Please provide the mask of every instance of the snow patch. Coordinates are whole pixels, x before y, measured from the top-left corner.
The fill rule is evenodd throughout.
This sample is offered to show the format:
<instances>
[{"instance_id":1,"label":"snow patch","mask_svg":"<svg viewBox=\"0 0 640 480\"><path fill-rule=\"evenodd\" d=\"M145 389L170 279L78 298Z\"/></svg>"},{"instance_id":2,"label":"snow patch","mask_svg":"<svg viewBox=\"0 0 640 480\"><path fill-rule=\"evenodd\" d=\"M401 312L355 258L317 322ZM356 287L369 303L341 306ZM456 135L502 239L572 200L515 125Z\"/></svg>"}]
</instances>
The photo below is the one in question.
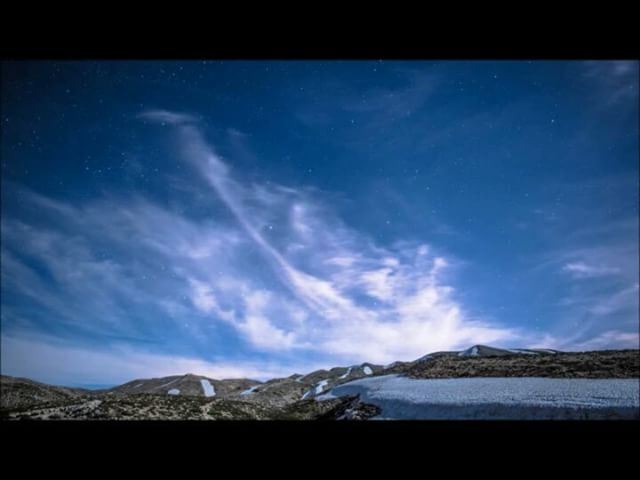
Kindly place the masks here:
<instances>
[{"instance_id":1,"label":"snow patch","mask_svg":"<svg viewBox=\"0 0 640 480\"><path fill-rule=\"evenodd\" d=\"M255 385L244 391L239 394L242 396L244 396L249 395L255 391L259 386L260 385Z\"/></svg>"},{"instance_id":2,"label":"snow patch","mask_svg":"<svg viewBox=\"0 0 640 480\"><path fill-rule=\"evenodd\" d=\"M216 395L214 386L212 385L208 379L201 379L200 381L205 397L211 397Z\"/></svg>"},{"instance_id":3,"label":"snow patch","mask_svg":"<svg viewBox=\"0 0 640 480\"><path fill-rule=\"evenodd\" d=\"M170 395L178 395L180 394L180 390L178 389L172 389L167 392Z\"/></svg>"},{"instance_id":4,"label":"snow patch","mask_svg":"<svg viewBox=\"0 0 640 480\"><path fill-rule=\"evenodd\" d=\"M303 400L307 398L312 392L312 390L307 391L302 397L301 400Z\"/></svg>"},{"instance_id":5,"label":"snow patch","mask_svg":"<svg viewBox=\"0 0 640 480\"><path fill-rule=\"evenodd\" d=\"M339 377L339 379L344 379L348 377L352 370L352 369L353 368L349 367L346 373Z\"/></svg>"},{"instance_id":6,"label":"snow patch","mask_svg":"<svg viewBox=\"0 0 640 480\"><path fill-rule=\"evenodd\" d=\"M315 397L315 400L318 401L330 400L339 398L331 393L331 391L328 392L323 394Z\"/></svg>"},{"instance_id":7,"label":"snow patch","mask_svg":"<svg viewBox=\"0 0 640 480\"><path fill-rule=\"evenodd\" d=\"M363 371L365 375L369 375L373 374L373 373L372 369L368 366L364 366L363 369Z\"/></svg>"},{"instance_id":8,"label":"snow patch","mask_svg":"<svg viewBox=\"0 0 640 480\"><path fill-rule=\"evenodd\" d=\"M321 394L324 388L328 383L328 380L323 380L317 384L315 390L316 394Z\"/></svg>"},{"instance_id":9,"label":"snow patch","mask_svg":"<svg viewBox=\"0 0 640 480\"><path fill-rule=\"evenodd\" d=\"M464 357L465 356L477 356L479 355L479 351L477 346L473 346L473 347L469 349L458 353L458 356Z\"/></svg>"},{"instance_id":10,"label":"snow patch","mask_svg":"<svg viewBox=\"0 0 640 480\"><path fill-rule=\"evenodd\" d=\"M539 355L538 354L537 352L529 351L522 349L508 349L506 350L512 353L519 354L535 355Z\"/></svg>"},{"instance_id":11,"label":"snow patch","mask_svg":"<svg viewBox=\"0 0 640 480\"><path fill-rule=\"evenodd\" d=\"M162 388L172 384L179 380L182 377L179 377L164 384L157 388Z\"/></svg>"},{"instance_id":12,"label":"snow patch","mask_svg":"<svg viewBox=\"0 0 640 480\"><path fill-rule=\"evenodd\" d=\"M393 362L384 366L383 368L384 370L395 367L396 366L400 364L402 362L396 361ZM426 360L428 356L417 360L418 361Z\"/></svg>"}]
</instances>

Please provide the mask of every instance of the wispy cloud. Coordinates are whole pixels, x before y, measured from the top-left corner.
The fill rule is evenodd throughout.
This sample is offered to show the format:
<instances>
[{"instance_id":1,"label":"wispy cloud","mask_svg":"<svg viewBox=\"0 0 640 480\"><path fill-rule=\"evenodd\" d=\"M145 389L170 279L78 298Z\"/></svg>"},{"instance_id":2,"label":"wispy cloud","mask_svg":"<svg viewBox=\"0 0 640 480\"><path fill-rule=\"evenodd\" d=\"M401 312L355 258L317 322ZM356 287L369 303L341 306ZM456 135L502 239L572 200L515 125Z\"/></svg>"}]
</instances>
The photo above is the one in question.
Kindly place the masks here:
<instances>
[{"instance_id":1,"label":"wispy cloud","mask_svg":"<svg viewBox=\"0 0 640 480\"><path fill-rule=\"evenodd\" d=\"M310 101L304 101L295 113L296 118L309 127L324 127L344 115L351 116L350 123L355 126L361 134L377 133L380 129L385 128L409 118L424 107L434 93L441 79L437 74L427 71L396 67L392 67L398 80L392 84L383 84L363 90L348 82L334 80L322 82L320 87L307 93ZM377 68L375 64L371 66L373 75L375 75L373 69ZM318 98L327 100L318 103Z\"/></svg>"},{"instance_id":2,"label":"wispy cloud","mask_svg":"<svg viewBox=\"0 0 640 480\"><path fill-rule=\"evenodd\" d=\"M199 121L196 117L190 114L173 112L165 110L148 110L138 114L138 118L156 122L163 124L178 125L193 123Z\"/></svg>"},{"instance_id":3,"label":"wispy cloud","mask_svg":"<svg viewBox=\"0 0 640 480\"><path fill-rule=\"evenodd\" d=\"M588 310L591 314L601 316L609 316L616 313L623 312L637 312L638 302L638 282L633 285L616 291L612 294L601 297L597 303L595 302L589 306Z\"/></svg>"},{"instance_id":4,"label":"wispy cloud","mask_svg":"<svg viewBox=\"0 0 640 480\"><path fill-rule=\"evenodd\" d=\"M385 87L374 88L352 97L352 100L344 104L344 109L349 112L364 113L369 115L376 114L379 121L391 122L410 115L423 106L428 99L433 95L439 79L434 74L407 70L403 70L401 76L404 82L395 88Z\"/></svg>"},{"instance_id":5,"label":"wispy cloud","mask_svg":"<svg viewBox=\"0 0 640 480\"><path fill-rule=\"evenodd\" d=\"M628 102L630 106L633 106L633 100L637 98L638 93L639 67L639 62L632 60L618 60L604 61L588 61L583 63L584 67L584 76L589 80L596 82L598 86L602 91L605 104L610 106L621 103Z\"/></svg>"},{"instance_id":6,"label":"wispy cloud","mask_svg":"<svg viewBox=\"0 0 640 480\"><path fill-rule=\"evenodd\" d=\"M583 262L573 262L565 264L562 268L562 270L571 274L575 278L589 278L613 275L619 273L619 269L612 267L597 265L590 265Z\"/></svg>"},{"instance_id":7,"label":"wispy cloud","mask_svg":"<svg viewBox=\"0 0 640 480\"><path fill-rule=\"evenodd\" d=\"M318 365L328 366L367 361L386 363L396 360L411 360L431 351L462 348L475 343L526 345L548 339L474 314L460 300L451 268L460 262L422 237L383 244L341 220L327 195L310 188L265 181L248 181L206 140L194 116L161 110L141 113L140 117L176 129L180 154L191 166L189 182L182 182L181 195L196 199L207 211L189 214L177 198L168 205L142 196L100 196L81 204L59 201L13 185L21 200L19 214L2 215L3 341L12 345L3 356L3 371L35 372L39 365L54 377L54 367L102 383L109 381L99 372L108 373L115 383L131 377L194 372L216 376L275 376ZM570 275L599 277L623 267L611 258L582 251L553 260ZM65 350L70 364L88 354L90 371L72 365L62 366ZM87 344L98 339L110 339L102 352L88 353ZM27 346L26 334L44 330L50 336ZM29 349L42 351L29 360L20 365ZM50 338L64 339L65 345L52 344Z\"/></svg>"},{"instance_id":8,"label":"wispy cloud","mask_svg":"<svg viewBox=\"0 0 640 480\"><path fill-rule=\"evenodd\" d=\"M553 334L556 339L556 348L574 349L584 349L590 345L594 348L613 348L627 345L626 339L638 331L638 217L620 214L614 215L609 205L604 205L585 212L567 207L560 213L563 219L581 219L582 215L593 220L579 227L567 221L557 222L546 229L557 248L546 254L544 260L539 262L533 269L540 283L544 277L553 286L550 290L552 297L550 308L556 308L559 319L554 325ZM609 179L587 182L576 188L590 194L606 191L629 191L629 178ZM610 335L611 331L618 331L621 335Z\"/></svg>"},{"instance_id":9,"label":"wispy cloud","mask_svg":"<svg viewBox=\"0 0 640 480\"><path fill-rule=\"evenodd\" d=\"M323 194L307 188L294 188L267 182L247 183L217 154L194 123L184 121L176 114L180 150L200 180L192 183L193 195L210 197L211 215L190 218L179 206L172 209L142 197L100 197L81 205L72 205L14 186L23 197L23 216L3 218L2 272L4 289L16 301L3 302L3 331L14 336L39 327L60 338L75 339L81 345L93 338L130 338L148 342L157 354L186 358L190 349L203 357L232 343L239 362L248 361L265 351L293 367L305 358L323 359L325 366L363 361L387 362L400 359L410 360L433 350L464 347L471 343L495 343L515 341L518 331L470 315L455 297L455 289L445 282L448 265L456 262L420 239L384 246L340 220ZM145 117L161 123L173 118L170 111Z\"/></svg>"},{"instance_id":10,"label":"wispy cloud","mask_svg":"<svg viewBox=\"0 0 640 480\"><path fill-rule=\"evenodd\" d=\"M239 226L262 254L276 275L292 296L292 301L306 309L308 325L294 325L295 330L277 330L271 323L273 318L260 314L250 315L237 324L254 339L253 328L267 332L274 328L272 336L279 346L312 345L327 352L353 358L383 361L417 355L429 348L443 348L465 344L478 335L485 341L497 341L513 337L513 332L481 321L468 319L452 297L452 288L440 284L439 272L447 265L442 257L427 254L424 246L418 244L401 250L374 245L370 239L345 225L307 192L275 185L249 188L238 181L195 126L181 126L183 152L208 182L214 192L233 215ZM263 292L243 291L242 300L252 308L261 310L283 301ZM271 223L263 219L273 216L270 209L275 203L290 216ZM209 297L216 297L216 281L212 278L209 285ZM347 262L325 262L334 258L351 259ZM279 233L272 235L274 224ZM291 306L276 305L282 309Z\"/></svg>"},{"instance_id":11,"label":"wispy cloud","mask_svg":"<svg viewBox=\"0 0 640 480\"><path fill-rule=\"evenodd\" d=\"M616 330L610 330L586 341L574 345L574 349L584 351L597 350L609 348L614 345L618 348L638 349L640 345L640 337L638 332L624 332Z\"/></svg>"}]
</instances>

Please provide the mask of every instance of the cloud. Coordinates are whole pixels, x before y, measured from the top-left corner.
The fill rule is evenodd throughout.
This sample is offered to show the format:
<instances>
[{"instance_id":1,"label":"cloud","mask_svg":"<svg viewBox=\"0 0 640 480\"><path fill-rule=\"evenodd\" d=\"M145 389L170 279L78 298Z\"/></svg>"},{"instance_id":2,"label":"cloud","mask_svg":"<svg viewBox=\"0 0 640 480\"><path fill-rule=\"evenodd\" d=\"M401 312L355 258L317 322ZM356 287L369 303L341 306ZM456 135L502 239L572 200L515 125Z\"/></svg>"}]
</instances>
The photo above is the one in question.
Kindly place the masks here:
<instances>
[{"instance_id":1,"label":"cloud","mask_svg":"<svg viewBox=\"0 0 640 480\"><path fill-rule=\"evenodd\" d=\"M162 124L177 125L188 124L198 122L197 118L189 114L172 112L165 110L148 110L138 114L138 118L148 120Z\"/></svg>"},{"instance_id":2,"label":"cloud","mask_svg":"<svg viewBox=\"0 0 640 480\"><path fill-rule=\"evenodd\" d=\"M638 61L622 60L613 60L609 61L588 61L583 63L584 69L584 77L593 82L600 90L605 104L610 106L616 104L627 103L631 106L635 105L634 101L637 97L638 93Z\"/></svg>"},{"instance_id":3,"label":"cloud","mask_svg":"<svg viewBox=\"0 0 640 480\"><path fill-rule=\"evenodd\" d=\"M245 361L208 361L194 357L154 354L132 349L126 346L118 346L107 348L88 348L62 343L54 339L25 339L9 337L2 335L2 373L14 376L24 377L48 383L71 386L80 384L120 384L136 378L150 378L193 373L217 379L240 378L249 378L259 380L288 376L295 372L303 372L322 367L316 364L300 363L296 365L271 362Z\"/></svg>"},{"instance_id":4,"label":"cloud","mask_svg":"<svg viewBox=\"0 0 640 480\"><path fill-rule=\"evenodd\" d=\"M562 270L571 274L575 278L589 278L606 276L611 275L615 275L621 271L617 268L605 266L590 265L583 262L574 262L565 264L562 268Z\"/></svg>"},{"instance_id":5,"label":"cloud","mask_svg":"<svg viewBox=\"0 0 640 480\"><path fill-rule=\"evenodd\" d=\"M623 312L638 312L638 283L630 287L624 288L602 298L597 302L593 302L588 308L589 313L599 316L609 316L616 313Z\"/></svg>"},{"instance_id":6,"label":"cloud","mask_svg":"<svg viewBox=\"0 0 640 480\"><path fill-rule=\"evenodd\" d=\"M531 281L541 298L547 297L546 311L556 319L546 332L553 336L555 348L572 350L586 348L591 341L603 348L620 348L620 338L605 333L616 330L626 335L638 329L638 217L629 212L626 199L637 198L637 185L632 176L620 174L600 177L569 184L549 185L550 190L563 190L568 197L574 200L556 208L558 221L550 224L546 221L544 229L555 248L542 257L533 258L537 263L531 271Z\"/></svg>"},{"instance_id":7,"label":"cloud","mask_svg":"<svg viewBox=\"0 0 640 480\"><path fill-rule=\"evenodd\" d=\"M403 84L394 88L374 88L354 96L353 100L345 103L344 109L349 112L362 113L369 115L377 115L379 120L388 122L406 117L422 107L433 94L438 81L437 77L433 74L409 70L405 70L399 73L403 79Z\"/></svg>"},{"instance_id":8,"label":"cloud","mask_svg":"<svg viewBox=\"0 0 640 480\"><path fill-rule=\"evenodd\" d=\"M561 299L560 304L572 308L581 315L600 316L623 313L637 312L638 305L637 296L633 293L637 290L638 264L637 235L632 224L625 222L626 228L612 241L605 241L600 237L600 245L577 248L553 254L548 265L558 265L560 271L570 276L571 280L580 280L572 283L570 294ZM588 242L598 241L598 237L586 237Z\"/></svg>"},{"instance_id":9,"label":"cloud","mask_svg":"<svg viewBox=\"0 0 640 480\"><path fill-rule=\"evenodd\" d=\"M28 191L21 191L26 207L25 216L40 212L46 213L40 220L28 224L13 218L2 218L3 289L8 287L17 295L27 295L31 303L44 308L50 328L58 327L62 330L81 329L94 335L119 332L136 333L154 338L173 322L169 317L187 314L189 308L184 299L183 271L197 269L204 259L215 257L218 264L224 268L223 250L231 246L241 246L242 242L236 233L219 224L198 223L141 199L100 199L80 207L55 202Z\"/></svg>"},{"instance_id":10,"label":"cloud","mask_svg":"<svg viewBox=\"0 0 640 480\"><path fill-rule=\"evenodd\" d=\"M177 128L180 152L196 176L169 206L138 196L101 196L77 205L55 200L15 186L23 200L19 211L2 217L3 332L16 338L36 329L74 345L76 359L89 343L101 344L128 339L130 363L116 363L125 377L162 374L152 370L169 357L172 370L218 369L220 363L189 363L212 353L228 359L228 365L251 364L266 355L284 370L315 361L327 366L367 361L383 363L398 360L411 360L435 350L464 348L473 343L518 344L527 333L472 314L461 303L451 282L456 259L420 238L383 245L347 224L336 214L329 196L309 188L286 186L271 182L248 182L207 142L192 118L166 111L145 112L143 117L161 119ZM190 215L185 205L194 197L206 199L207 214ZM153 358L132 358L140 344ZM7 358L10 371L18 371L15 355ZM47 357L45 353L35 355L33 363Z\"/></svg>"},{"instance_id":11,"label":"cloud","mask_svg":"<svg viewBox=\"0 0 640 480\"><path fill-rule=\"evenodd\" d=\"M252 291L247 287L236 302L245 304L245 318L236 324L257 345L260 334L268 332L276 344L284 348L296 346L298 338L320 350L353 358L374 361L387 361L424 354L425 349L465 344L475 335L487 341L496 341L512 337L514 332L478 320L470 321L452 297L453 289L440 284L440 275L448 263L440 256L430 257L421 243L401 250L374 245L369 238L343 224L329 209L305 190L270 184L248 187L237 180L229 167L206 141L195 125L180 126L184 154L207 181L221 202L228 208L240 228L254 244L290 296L285 300L264 290ZM311 325L272 325L273 319L262 314L263 309L286 309L292 302L306 309ZM273 216L273 205L291 213L288 217L276 218L271 222L264 220ZM274 222L281 232L279 236L271 236ZM298 246L294 254L287 255L292 244ZM370 300L383 301L382 306ZM375 344L375 352L368 349ZM387 335L392 329L396 335Z\"/></svg>"},{"instance_id":12,"label":"cloud","mask_svg":"<svg viewBox=\"0 0 640 480\"><path fill-rule=\"evenodd\" d=\"M624 332L617 330L609 330L595 337L581 343L576 344L573 346L573 350L580 350L584 351L608 349L612 348L629 349L638 349L640 346L640 337L638 332Z\"/></svg>"},{"instance_id":13,"label":"cloud","mask_svg":"<svg viewBox=\"0 0 640 480\"><path fill-rule=\"evenodd\" d=\"M338 119L348 115L351 123L368 138L370 134L377 135L381 129L400 123L420 111L433 95L442 78L438 74L409 68L393 67L384 67L393 69L396 81L366 89L359 88L348 82L329 79L320 83L320 87L308 92L300 105L294 113L295 117L303 124L311 128L320 127L324 130ZM353 138L349 138L349 142L361 143ZM380 68L374 64L371 68Z\"/></svg>"}]
</instances>

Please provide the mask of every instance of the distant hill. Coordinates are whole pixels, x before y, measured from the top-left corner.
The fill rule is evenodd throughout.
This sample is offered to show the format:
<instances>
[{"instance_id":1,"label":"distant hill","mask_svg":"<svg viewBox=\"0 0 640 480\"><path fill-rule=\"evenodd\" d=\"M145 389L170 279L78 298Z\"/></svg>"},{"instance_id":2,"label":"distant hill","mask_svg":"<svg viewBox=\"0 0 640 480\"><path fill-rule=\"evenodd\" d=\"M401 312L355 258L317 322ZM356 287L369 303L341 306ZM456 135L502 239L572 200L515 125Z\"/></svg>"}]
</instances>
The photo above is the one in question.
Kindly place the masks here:
<instances>
[{"instance_id":1,"label":"distant hill","mask_svg":"<svg viewBox=\"0 0 640 480\"><path fill-rule=\"evenodd\" d=\"M399 373L412 378L514 377L581 378L640 378L640 356L637 350L618 350L583 352L531 351L506 354L502 351L479 346L475 355L466 350L463 355L457 354L436 355L423 357L417 361L397 365L387 371L389 373Z\"/></svg>"},{"instance_id":2,"label":"distant hill","mask_svg":"<svg viewBox=\"0 0 640 480\"><path fill-rule=\"evenodd\" d=\"M0 378L0 406L3 410L28 407L34 405L46 403L65 402L72 401L77 398L84 395L90 395L92 391L84 389L54 386L41 383L28 379L2 375Z\"/></svg>"},{"instance_id":3,"label":"distant hill","mask_svg":"<svg viewBox=\"0 0 640 480\"><path fill-rule=\"evenodd\" d=\"M107 390L107 392L117 394L139 394L143 393L177 395L182 395L227 398L237 396L242 392L254 386L260 385L261 382L248 379L234 379L218 380L194 374L187 374L174 376L149 379L137 379Z\"/></svg>"}]
</instances>

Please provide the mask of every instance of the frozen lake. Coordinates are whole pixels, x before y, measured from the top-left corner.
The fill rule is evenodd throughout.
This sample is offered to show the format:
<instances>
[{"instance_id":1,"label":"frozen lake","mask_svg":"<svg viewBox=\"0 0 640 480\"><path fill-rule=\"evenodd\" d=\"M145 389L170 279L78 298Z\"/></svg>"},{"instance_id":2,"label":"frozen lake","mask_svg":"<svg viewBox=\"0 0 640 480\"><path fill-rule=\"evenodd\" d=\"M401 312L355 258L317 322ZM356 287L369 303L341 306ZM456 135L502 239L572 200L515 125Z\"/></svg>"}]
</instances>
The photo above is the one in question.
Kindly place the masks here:
<instances>
[{"instance_id":1,"label":"frozen lake","mask_svg":"<svg viewBox=\"0 0 640 480\"><path fill-rule=\"evenodd\" d=\"M640 384L638 379L564 379L542 378L469 378L447 379L412 379L391 375L360 379L336 387L318 399L349 395L359 395L363 402L376 405L382 409L379 419L578 419L640 418Z\"/></svg>"}]
</instances>

